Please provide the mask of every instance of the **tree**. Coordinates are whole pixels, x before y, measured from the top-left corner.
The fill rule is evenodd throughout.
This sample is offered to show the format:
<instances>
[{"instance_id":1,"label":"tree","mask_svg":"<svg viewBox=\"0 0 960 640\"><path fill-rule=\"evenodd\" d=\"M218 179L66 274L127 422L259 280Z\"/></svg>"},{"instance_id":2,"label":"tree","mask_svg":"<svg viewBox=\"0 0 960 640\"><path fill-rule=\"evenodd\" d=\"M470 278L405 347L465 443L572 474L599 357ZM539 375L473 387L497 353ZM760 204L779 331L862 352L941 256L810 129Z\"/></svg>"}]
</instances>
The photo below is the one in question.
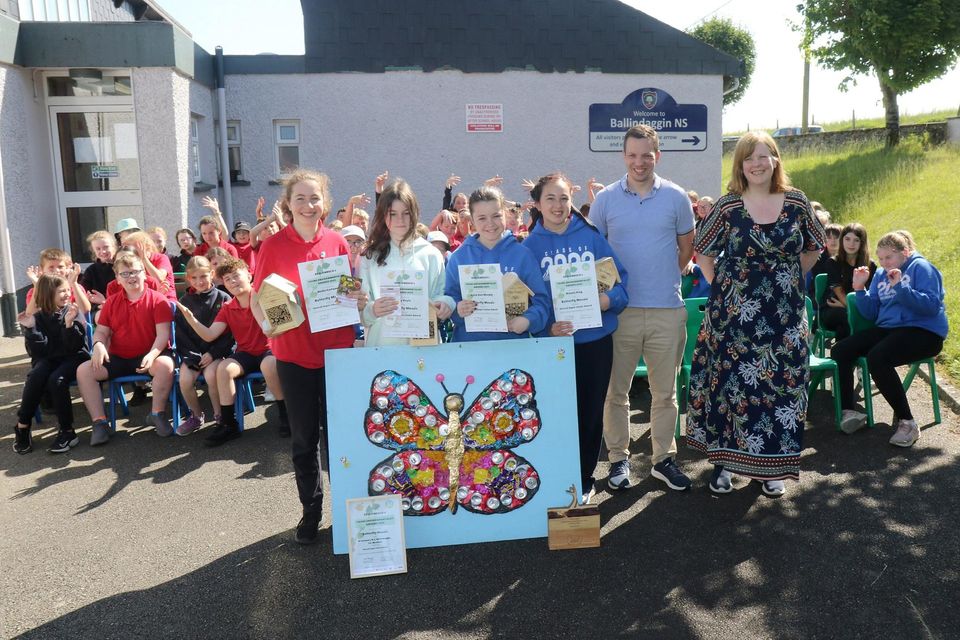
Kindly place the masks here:
<instances>
[{"instance_id":1,"label":"tree","mask_svg":"<svg viewBox=\"0 0 960 640\"><path fill-rule=\"evenodd\" d=\"M853 73L840 84L843 91L856 75L875 75L879 82L885 110L888 148L899 144L899 121L898 96L943 75L953 67L960 53L960 0L808 0L797 8L806 21L806 43L820 64L835 70L849 70Z\"/></svg>"},{"instance_id":2,"label":"tree","mask_svg":"<svg viewBox=\"0 0 960 640\"><path fill-rule=\"evenodd\" d=\"M723 102L724 106L736 103L744 94L749 85L755 65L756 51L753 38L749 31L736 25L729 19L712 18L701 23L687 33L719 50L743 61L745 71L738 87L724 96Z\"/></svg>"}]
</instances>

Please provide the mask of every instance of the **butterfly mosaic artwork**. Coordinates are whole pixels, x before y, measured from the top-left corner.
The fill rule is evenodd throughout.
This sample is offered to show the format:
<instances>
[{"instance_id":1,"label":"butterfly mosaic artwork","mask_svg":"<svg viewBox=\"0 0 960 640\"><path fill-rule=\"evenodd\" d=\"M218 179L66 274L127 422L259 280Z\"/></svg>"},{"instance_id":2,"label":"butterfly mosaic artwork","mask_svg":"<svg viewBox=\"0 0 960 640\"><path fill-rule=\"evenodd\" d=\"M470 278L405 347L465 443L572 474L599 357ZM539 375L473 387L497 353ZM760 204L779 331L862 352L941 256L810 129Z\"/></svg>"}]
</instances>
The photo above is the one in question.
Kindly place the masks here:
<instances>
[{"instance_id":1,"label":"butterfly mosaic artwork","mask_svg":"<svg viewBox=\"0 0 960 640\"><path fill-rule=\"evenodd\" d=\"M511 450L532 440L540 430L541 422L536 404L534 380L527 372L514 368L502 373L486 386L469 405L465 405L463 394L475 378L467 376L463 393L449 393L442 374L435 376L445 392L443 405L446 413L441 412L418 385L406 376L391 370L382 371L374 376L370 393L370 405L364 417L365 432L370 443L394 452L373 467L369 475L368 495L400 495L404 514L410 516L431 516L447 510L455 514L459 506L473 513L486 515L509 513L527 504L539 490L540 482L538 471L525 459Z\"/></svg>"}]
</instances>

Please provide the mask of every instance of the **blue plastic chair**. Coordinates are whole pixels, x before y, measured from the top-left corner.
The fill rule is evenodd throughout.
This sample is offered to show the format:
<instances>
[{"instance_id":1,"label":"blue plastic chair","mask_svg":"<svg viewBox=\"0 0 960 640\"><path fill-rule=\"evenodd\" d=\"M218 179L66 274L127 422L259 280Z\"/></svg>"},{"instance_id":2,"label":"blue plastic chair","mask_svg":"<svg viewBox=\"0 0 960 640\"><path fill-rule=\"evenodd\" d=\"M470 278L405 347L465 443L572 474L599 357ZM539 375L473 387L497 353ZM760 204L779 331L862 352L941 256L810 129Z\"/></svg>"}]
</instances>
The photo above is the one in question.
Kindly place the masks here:
<instances>
[{"instance_id":1,"label":"blue plastic chair","mask_svg":"<svg viewBox=\"0 0 960 640\"><path fill-rule=\"evenodd\" d=\"M245 414L255 411L255 405L252 390L251 381L264 381L264 376L258 371L245 375L235 380L236 390L234 407L239 430L241 433L244 429L244 420Z\"/></svg>"}]
</instances>

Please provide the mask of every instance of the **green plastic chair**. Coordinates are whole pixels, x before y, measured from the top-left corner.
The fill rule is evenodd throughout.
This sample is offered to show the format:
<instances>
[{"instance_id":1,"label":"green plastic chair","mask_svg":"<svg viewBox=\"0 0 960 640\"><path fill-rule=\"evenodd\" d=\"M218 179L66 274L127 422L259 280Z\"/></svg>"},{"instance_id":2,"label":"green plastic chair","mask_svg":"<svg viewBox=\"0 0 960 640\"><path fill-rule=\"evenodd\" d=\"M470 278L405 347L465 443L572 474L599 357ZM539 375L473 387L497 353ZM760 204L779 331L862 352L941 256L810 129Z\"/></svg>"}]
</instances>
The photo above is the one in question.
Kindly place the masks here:
<instances>
[{"instance_id":1,"label":"green plastic chair","mask_svg":"<svg viewBox=\"0 0 960 640\"><path fill-rule=\"evenodd\" d=\"M833 400L835 417L835 429L840 430L842 412L839 391L840 387L839 380L839 371L837 363L832 359L816 355L811 344L809 351L808 362L810 374L810 380L807 391L812 391L822 386L826 388L825 378L829 374L832 379L832 387L831 392ZM813 303L810 298L805 297L808 320L813 317Z\"/></svg>"},{"instance_id":2,"label":"green plastic chair","mask_svg":"<svg viewBox=\"0 0 960 640\"><path fill-rule=\"evenodd\" d=\"M679 438L681 434L680 427L680 414L684 413L686 409L692 357L696 344L697 338L704 315L707 298L692 298L684 300L687 312L686 333L686 340L682 363L678 371L676 386L678 403L678 415L674 437ZM635 369L634 377L648 377L647 367L642 357L641 357Z\"/></svg>"},{"instance_id":3,"label":"green plastic chair","mask_svg":"<svg viewBox=\"0 0 960 640\"><path fill-rule=\"evenodd\" d=\"M695 279L693 273L681 276L681 298L686 299L689 295L692 290Z\"/></svg>"},{"instance_id":4,"label":"green plastic chair","mask_svg":"<svg viewBox=\"0 0 960 640\"><path fill-rule=\"evenodd\" d=\"M816 317L815 330L813 333L813 347L817 356L824 357L826 350L826 344L828 340L835 340L836 336L836 332L822 328L820 324L819 317L820 301L823 300L828 286L828 277L826 273L822 273L817 275L814 280L814 288L817 312ZM815 318L808 312L808 318Z\"/></svg>"},{"instance_id":5,"label":"green plastic chair","mask_svg":"<svg viewBox=\"0 0 960 640\"><path fill-rule=\"evenodd\" d=\"M905 391L909 389L920 367L925 364L927 365L934 413L934 424L941 424L941 415L939 399L939 391L936 377L934 359L928 358L910 363L907 375L903 379L902 384ZM872 385L866 357L859 357L856 363L861 372L864 397L864 402L869 428L874 426L873 398ZM861 315L856 305L856 294L851 292L847 296L847 313L852 335L876 326L873 322Z\"/></svg>"}]
</instances>

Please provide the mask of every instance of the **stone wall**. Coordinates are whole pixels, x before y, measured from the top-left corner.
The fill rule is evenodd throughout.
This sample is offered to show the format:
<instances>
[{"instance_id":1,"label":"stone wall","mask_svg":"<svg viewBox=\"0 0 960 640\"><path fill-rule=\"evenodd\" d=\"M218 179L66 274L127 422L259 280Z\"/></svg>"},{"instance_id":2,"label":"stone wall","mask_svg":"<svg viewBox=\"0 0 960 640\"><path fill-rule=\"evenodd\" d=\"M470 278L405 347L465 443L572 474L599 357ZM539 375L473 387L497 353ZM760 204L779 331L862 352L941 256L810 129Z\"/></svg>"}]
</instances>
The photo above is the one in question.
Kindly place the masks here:
<instances>
[{"instance_id":1,"label":"stone wall","mask_svg":"<svg viewBox=\"0 0 960 640\"><path fill-rule=\"evenodd\" d=\"M886 128L875 128L828 132L803 135L786 136L777 138L777 144L784 155L815 148L836 148L853 142L866 143L882 143L886 138ZM900 127L901 137L923 136L927 135L930 143L937 145L942 144L946 141L947 133L947 122L935 122L931 123L906 125ZM723 140L723 154L732 153L736 145L737 140Z\"/></svg>"}]
</instances>

